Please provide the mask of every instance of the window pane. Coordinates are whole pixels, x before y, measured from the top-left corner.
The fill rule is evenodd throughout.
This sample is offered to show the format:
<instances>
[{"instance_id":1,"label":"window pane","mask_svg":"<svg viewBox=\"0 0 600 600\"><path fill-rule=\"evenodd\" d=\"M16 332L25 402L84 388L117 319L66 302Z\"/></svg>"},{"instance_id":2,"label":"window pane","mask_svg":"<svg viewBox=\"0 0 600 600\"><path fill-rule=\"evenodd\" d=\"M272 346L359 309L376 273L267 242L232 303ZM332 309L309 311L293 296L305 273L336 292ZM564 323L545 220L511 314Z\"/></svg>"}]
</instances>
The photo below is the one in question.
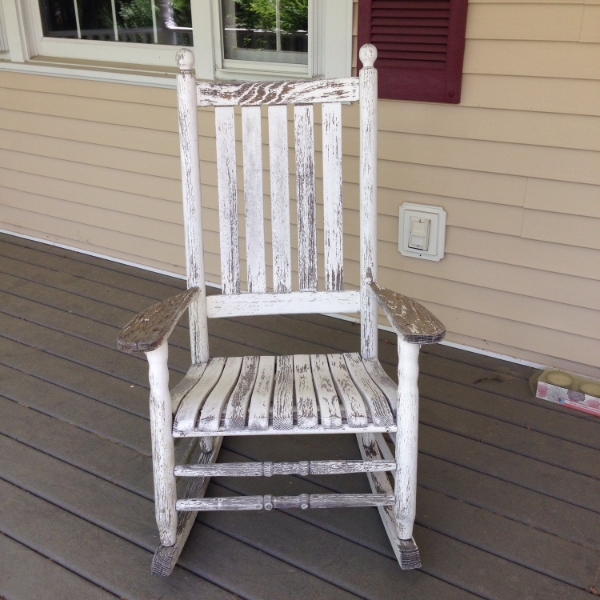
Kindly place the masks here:
<instances>
[{"instance_id":1,"label":"window pane","mask_svg":"<svg viewBox=\"0 0 600 600\"><path fill-rule=\"evenodd\" d=\"M308 0L222 0L224 58L229 59L304 64L308 64Z\"/></svg>"},{"instance_id":2,"label":"window pane","mask_svg":"<svg viewBox=\"0 0 600 600\"><path fill-rule=\"evenodd\" d=\"M56 37L110 41L121 41L139 43L155 43L171 45L193 45L190 0L40 0L40 5L44 34L48 37Z\"/></svg>"}]
</instances>

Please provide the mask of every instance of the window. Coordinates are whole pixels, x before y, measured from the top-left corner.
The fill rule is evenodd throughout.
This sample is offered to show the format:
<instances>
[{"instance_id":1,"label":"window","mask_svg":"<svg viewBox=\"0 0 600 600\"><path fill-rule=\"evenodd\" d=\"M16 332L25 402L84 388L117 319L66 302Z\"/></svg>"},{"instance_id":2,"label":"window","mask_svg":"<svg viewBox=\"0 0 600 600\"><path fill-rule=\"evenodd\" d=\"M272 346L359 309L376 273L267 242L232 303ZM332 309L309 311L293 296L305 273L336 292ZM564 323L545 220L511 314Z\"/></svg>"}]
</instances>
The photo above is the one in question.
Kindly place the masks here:
<instances>
[{"instance_id":1,"label":"window","mask_svg":"<svg viewBox=\"0 0 600 600\"><path fill-rule=\"evenodd\" d=\"M83 61L104 63L102 69L111 69L105 63L115 63L113 70L124 69L123 63L138 65L141 71L164 72L174 69L176 48L180 46L192 46L196 56L196 70L198 77L206 79L276 79L300 77L342 77L350 75L352 46L352 0L2 0L9 9L8 21L10 57L13 62L25 62L32 58L58 62L63 66L75 65L81 70Z\"/></svg>"},{"instance_id":2,"label":"window","mask_svg":"<svg viewBox=\"0 0 600 600\"><path fill-rule=\"evenodd\" d=\"M368 42L375 44L378 50L377 68L379 72L379 97L384 98L452 103L460 103L460 98L467 11L467 0L403 0L399 3L385 0L359 0L359 11L358 46Z\"/></svg>"},{"instance_id":3,"label":"window","mask_svg":"<svg viewBox=\"0 0 600 600\"><path fill-rule=\"evenodd\" d=\"M39 0L42 28L44 37L114 41L193 46L193 39L190 0Z\"/></svg>"},{"instance_id":4,"label":"window","mask_svg":"<svg viewBox=\"0 0 600 600\"><path fill-rule=\"evenodd\" d=\"M308 0L221 0L223 55L226 60L246 60L279 63L308 64L308 39L309 21Z\"/></svg>"}]
</instances>

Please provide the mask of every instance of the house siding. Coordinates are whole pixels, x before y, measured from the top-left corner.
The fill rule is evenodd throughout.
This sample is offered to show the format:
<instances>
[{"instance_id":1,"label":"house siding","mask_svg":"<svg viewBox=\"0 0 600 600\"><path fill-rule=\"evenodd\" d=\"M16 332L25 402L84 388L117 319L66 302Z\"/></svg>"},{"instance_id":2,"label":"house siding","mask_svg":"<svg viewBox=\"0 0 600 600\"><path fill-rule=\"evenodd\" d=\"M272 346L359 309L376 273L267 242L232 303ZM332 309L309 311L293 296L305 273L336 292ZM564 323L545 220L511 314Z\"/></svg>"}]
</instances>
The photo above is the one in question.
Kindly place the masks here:
<instances>
[{"instance_id":1,"label":"house siding","mask_svg":"<svg viewBox=\"0 0 600 600\"><path fill-rule=\"evenodd\" d=\"M384 100L379 103L379 279L382 284L421 300L447 324L449 341L600 377L600 76L600 2L471 2L469 6L462 98L460 106ZM175 273L185 273L175 91L0 71L0 228ZM445 259L438 263L402 257L397 250L398 206L404 202L442 205L448 213ZM350 288L358 284L358 108L344 106L345 277ZM201 148L207 279L216 283L220 279L214 136L211 112L199 113ZM317 144L321 141L317 114Z\"/></svg>"}]
</instances>

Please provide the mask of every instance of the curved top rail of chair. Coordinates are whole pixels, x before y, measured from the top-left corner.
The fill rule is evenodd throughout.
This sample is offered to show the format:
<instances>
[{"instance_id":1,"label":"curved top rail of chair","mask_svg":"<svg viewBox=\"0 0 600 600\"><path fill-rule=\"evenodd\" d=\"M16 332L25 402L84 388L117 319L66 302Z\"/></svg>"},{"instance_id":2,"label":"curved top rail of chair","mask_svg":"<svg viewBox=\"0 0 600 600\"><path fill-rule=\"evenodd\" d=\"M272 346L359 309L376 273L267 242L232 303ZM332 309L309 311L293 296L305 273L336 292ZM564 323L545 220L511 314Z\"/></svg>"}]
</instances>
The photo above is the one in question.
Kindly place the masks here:
<instances>
[{"instance_id":1,"label":"curved top rail of chair","mask_svg":"<svg viewBox=\"0 0 600 600\"><path fill-rule=\"evenodd\" d=\"M359 80L355 77L339 79L284 81L228 83L197 81L197 106L248 106L271 105L306 104L330 102L350 102L359 100Z\"/></svg>"},{"instance_id":2,"label":"curved top rail of chair","mask_svg":"<svg viewBox=\"0 0 600 600\"><path fill-rule=\"evenodd\" d=\"M183 313L199 291L199 287L193 287L175 296L153 305L149 308L135 316L121 331L118 337L118 349L129 353L140 352L148 352L156 349L167 339Z\"/></svg>"},{"instance_id":3,"label":"curved top rail of chair","mask_svg":"<svg viewBox=\"0 0 600 600\"><path fill-rule=\"evenodd\" d=\"M445 327L433 314L415 300L382 287L371 281L369 284L379 305L380 305L398 336L406 342L424 344L429 344L441 341L445 336Z\"/></svg>"}]
</instances>

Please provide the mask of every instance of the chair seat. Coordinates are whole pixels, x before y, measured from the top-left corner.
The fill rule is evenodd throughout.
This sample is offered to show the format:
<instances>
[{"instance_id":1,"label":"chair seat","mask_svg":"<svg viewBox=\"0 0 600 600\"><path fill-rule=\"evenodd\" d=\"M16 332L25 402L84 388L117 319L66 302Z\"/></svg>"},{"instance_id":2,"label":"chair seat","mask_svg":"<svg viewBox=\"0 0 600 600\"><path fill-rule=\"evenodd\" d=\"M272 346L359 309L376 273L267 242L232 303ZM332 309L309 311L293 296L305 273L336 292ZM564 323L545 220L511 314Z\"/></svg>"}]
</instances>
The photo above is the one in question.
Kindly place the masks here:
<instances>
[{"instance_id":1,"label":"chair seat","mask_svg":"<svg viewBox=\"0 0 600 600\"><path fill-rule=\"evenodd\" d=\"M397 430L395 415L397 399L397 386L385 372L377 359L363 359L356 353L348 354L275 356L253 356L226 358L212 358L207 364L193 366L187 376L186 392L174 414L173 437L299 433L326 433L391 432Z\"/></svg>"}]
</instances>

